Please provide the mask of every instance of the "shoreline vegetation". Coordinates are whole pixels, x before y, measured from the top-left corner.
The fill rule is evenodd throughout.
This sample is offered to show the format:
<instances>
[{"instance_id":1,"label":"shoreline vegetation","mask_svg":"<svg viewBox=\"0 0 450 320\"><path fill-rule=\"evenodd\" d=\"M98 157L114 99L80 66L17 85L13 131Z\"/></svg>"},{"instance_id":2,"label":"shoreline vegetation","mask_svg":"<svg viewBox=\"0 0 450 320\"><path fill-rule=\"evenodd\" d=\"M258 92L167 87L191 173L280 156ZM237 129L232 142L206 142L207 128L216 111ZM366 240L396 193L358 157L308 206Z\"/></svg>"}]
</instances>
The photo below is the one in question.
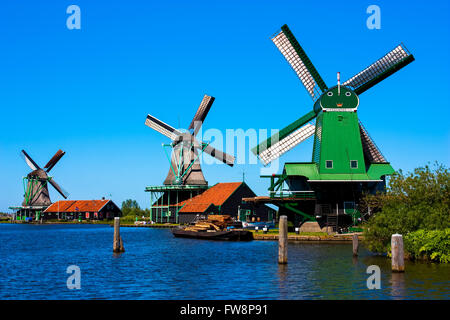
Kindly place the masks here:
<instances>
[{"instance_id":1,"label":"shoreline vegetation","mask_svg":"<svg viewBox=\"0 0 450 320\"><path fill-rule=\"evenodd\" d=\"M417 168L413 171L405 174L400 170L389 178L386 193L368 196L363 199L363 206L370 207L374 213L363 226L364 244L371 252L390 255L391 249L391 235L396 234L402 234L404 239L405 257L413 260L417 259L445 263L450 263L450 177L448 169L443 165L435 163L433 167L427 166Z\"/></svg>"}]
</instances>

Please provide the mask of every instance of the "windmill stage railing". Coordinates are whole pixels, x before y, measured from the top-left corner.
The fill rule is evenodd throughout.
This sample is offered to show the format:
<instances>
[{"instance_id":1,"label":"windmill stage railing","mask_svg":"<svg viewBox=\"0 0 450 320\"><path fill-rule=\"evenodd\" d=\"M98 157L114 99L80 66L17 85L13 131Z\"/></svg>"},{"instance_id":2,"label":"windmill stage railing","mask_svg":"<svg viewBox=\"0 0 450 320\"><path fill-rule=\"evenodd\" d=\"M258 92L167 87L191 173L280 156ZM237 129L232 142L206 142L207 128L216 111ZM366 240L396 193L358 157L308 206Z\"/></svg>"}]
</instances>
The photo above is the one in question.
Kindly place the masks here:
<instances>
[{"instance_id":1,"label":"windmill stage railing","mask_svg":"<svg viewBox=\"0 0 450 320\"><path fill-rule=\"evenodd\" d=\"M315 192L313 191L299 191L283 190L279 190L277 191L269 191L269 194L270 198L279 199L289 198L292 199L300 200L315 199Z\"/></svg>"}]
</instances>

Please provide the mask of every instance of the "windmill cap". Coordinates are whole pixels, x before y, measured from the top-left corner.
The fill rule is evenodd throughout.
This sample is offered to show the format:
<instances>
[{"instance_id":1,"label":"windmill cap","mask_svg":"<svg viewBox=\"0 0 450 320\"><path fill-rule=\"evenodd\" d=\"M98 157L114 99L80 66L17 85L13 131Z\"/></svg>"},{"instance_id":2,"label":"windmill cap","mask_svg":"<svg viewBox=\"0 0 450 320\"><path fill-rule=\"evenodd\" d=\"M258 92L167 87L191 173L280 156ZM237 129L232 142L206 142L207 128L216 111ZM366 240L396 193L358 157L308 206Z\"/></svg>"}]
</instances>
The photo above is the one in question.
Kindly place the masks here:
<instances>
[{"instance_id":1,"label":"windmill cap","mask_svg":"<svg viewBox=\"0 0 450 320\"><path fill-rule=\"evenodd\" d=\"M29 178L34 177L32 178L47 179L48 176L46 172L42 169L38 169L29 173L27 176Z\"/></svg>"},{"instance_id":2,"label":"windmill cap","mask_svg":"<svg viewBox=\"0 0 450 320\"><path fill-rule=\"evenodd\" d=\"M316 102L313 110L317 113L324 109L356 109L359 104L359 98L357 94L353 90L348 87L340 85L340 87L336 86L330 88L324 92Z\"/></svg>"}]
</instances>

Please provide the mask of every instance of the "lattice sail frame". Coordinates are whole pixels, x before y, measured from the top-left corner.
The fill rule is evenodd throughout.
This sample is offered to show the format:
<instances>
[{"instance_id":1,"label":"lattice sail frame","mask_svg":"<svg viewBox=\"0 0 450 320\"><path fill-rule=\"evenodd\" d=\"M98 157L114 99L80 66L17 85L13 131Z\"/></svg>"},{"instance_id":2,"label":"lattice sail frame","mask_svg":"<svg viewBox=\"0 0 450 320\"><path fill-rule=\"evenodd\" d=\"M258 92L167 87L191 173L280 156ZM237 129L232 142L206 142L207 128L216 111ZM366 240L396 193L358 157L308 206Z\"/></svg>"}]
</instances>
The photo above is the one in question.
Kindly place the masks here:
<instances>
[{"instance_id":1,"label":"lattice sail frame","mask_svg":"<svg viewBox=\"0 0 450 320\"><path fill-rule=\"evenodd\" d=\"M308 123L299 129L290 134L281 140L273 144L268 148L259 154L260 160L266 165L282 155L310 137L315 134L315 127L313 123Z\"/></svg>"},{"instance_id":2,"label":"lattice sail frame","mask_svg":"<svg viewBox=\"0 0 450 320\"><path fill-rule=\"evenodd\" d=\"M384 56L354 76L343 83L344 86L348 86L354 90L360 88L369 82L372 81L400 63L406 59L411 56L411 55L403 44L400 44Z\"/></svg>"},{"instance_id":3,"label":"lattice sail frame","mask_svg":"<svg viewBox=\"0 0 450 320\"><path fill-rule=\"evenodd\" d=\"M322 80L304 51L299 44L290 31L287 26L283 26L281 31L275 34L271 39L291 66L299 78L314 101L321 95L323 91L327 89L325 84Z\"/></svg>"},{"instance_id":4,"label":"lattice sail frame","mask_svg":"<svg viewBox=\"0 0 450 320\"><path fill-rule=\"evenodd\" d=\"M196 136L202 125L215 99L214 97L206 95L204 95L204 97L196 113L193 118L189 127L188 130L192 130L193 134L193 136Z\"/></svg>"},{"instance_id":5,"label":"lattice sail frame","mask_svg":"<svg viewBox=\"0 0 450 320\"><path fill-rule=\"evenodd\" d=\"M361 121L359 121L361 140L364 153L368 159L370 163L386 163L387 161L376 144L375 143L363 125Z\"/></svg>"},{"instance_id":6,"label":"lattice sail frame","mask_svg":"<svg viewBox=\"0 0 450 320\"><path fill-rule=\"evenodd\" d=\"M149 127L171 139L173 141L177 139L177 137L181 135L181 132L180 132L169 125L154 117L150 115L147 115L147 120L146 118L145 124Z\"/></svg>"}]
</instances>

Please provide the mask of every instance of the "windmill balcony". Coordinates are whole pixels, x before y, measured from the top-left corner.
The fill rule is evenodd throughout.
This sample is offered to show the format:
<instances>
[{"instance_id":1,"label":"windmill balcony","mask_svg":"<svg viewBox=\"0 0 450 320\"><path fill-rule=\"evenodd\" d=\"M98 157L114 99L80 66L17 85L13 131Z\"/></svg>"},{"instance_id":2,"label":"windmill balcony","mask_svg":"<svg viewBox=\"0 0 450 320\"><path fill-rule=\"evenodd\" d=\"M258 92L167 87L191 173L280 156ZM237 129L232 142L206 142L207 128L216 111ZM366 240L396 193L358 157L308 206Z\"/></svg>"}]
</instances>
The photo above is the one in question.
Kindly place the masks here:
<instances>
[{"instance_id":1,"label":"windmill balcony","mask_svg":"<svg viewBox=\"0 0 450 320\"><path fill-rule=\"evenodd\" d=\"M313 191L296 191L286 190L282 190L280 191L270 191L269 194L270 194L270 198L279 199L284 199L286 198L298 200L304 200L315 199L315 192Z\"/></svg>"}]
</instances>

